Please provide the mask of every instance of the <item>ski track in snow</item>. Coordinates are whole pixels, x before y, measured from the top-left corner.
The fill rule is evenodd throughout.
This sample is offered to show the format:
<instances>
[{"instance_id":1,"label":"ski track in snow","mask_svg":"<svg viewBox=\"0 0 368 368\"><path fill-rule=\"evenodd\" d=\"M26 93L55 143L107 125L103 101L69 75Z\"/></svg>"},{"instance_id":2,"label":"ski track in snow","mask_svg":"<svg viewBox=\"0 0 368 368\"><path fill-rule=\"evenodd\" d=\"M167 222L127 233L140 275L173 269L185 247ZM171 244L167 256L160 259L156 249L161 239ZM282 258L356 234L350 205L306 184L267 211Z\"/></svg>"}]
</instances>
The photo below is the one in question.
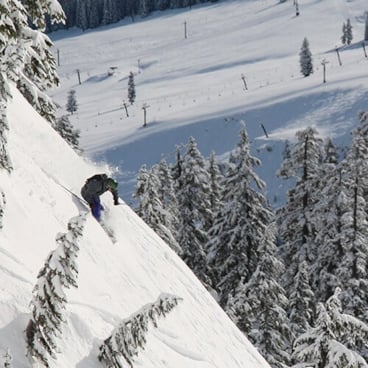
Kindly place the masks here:
<instances>
[{"instance_id":1,"label":"ski track in snow","mask_svg":"<svg viewBox=\"0 0 368 368\"><path fill-rule=\"evenodd\" d=\"M163 330L158 329L153 332L154 335L164 344L172 350L183 357L188 359L192 361L205 362L209 363L209 367L214 367L214 365L212 364L200 354L179 345L180 343L177 341L173 341L175 337L170 333L168 334Z\"/></svg>"}]
</instances>

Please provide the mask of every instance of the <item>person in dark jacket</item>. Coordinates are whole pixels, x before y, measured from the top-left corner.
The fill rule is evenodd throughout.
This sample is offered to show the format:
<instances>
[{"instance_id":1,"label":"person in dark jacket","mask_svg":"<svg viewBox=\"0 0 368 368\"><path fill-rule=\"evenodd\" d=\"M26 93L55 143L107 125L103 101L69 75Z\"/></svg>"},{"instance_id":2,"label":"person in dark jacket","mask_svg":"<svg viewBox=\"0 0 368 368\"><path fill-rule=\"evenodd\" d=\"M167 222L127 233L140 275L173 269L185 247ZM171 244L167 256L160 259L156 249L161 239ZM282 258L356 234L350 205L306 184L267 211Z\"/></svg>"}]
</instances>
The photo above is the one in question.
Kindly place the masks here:
<instances>
[{"instance_id":1,"label":"person in dark jacket","mask_svg":"<svg viewBox=\"0 0 368 368\"><path fill-rule=\"evenodd\" d=\"M114 179L110 178L105 174L97 174L87 179L84 185L81 190L81 194L84 199L89 205L92 213L95 218L100 222L103 209L100 200L100 196L105 192L109 191L113 194L114 205L119 205L119 200L117 188L118 184Z\"/></svg>"}]
</instances>

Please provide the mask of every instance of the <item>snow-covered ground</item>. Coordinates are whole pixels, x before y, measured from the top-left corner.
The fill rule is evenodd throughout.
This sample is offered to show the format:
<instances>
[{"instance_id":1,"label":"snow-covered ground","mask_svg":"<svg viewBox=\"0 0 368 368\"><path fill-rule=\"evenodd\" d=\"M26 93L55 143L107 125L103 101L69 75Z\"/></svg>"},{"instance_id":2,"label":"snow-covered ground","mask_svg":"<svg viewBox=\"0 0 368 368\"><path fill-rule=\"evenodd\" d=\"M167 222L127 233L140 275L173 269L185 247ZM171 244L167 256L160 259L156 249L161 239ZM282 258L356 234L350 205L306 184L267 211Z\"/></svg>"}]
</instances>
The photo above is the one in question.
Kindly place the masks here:
<instances>
[{"instance_id":1,"label":"snow-covered ground","mask_svg":"<svg viewBox=\"0 0 368 368\"><path fill-rule=\"evenodd\" d=\"M58 345L57 359L51 362L50 367L98 368L102 366L97 359L100 346L118 324L150 303L155 302L162 293L168 293L184 299L165 318L159 319L157 330L152 326L148 333L146 349L136 357L134 366L145 368L185 368L189 367L206 368L222 367L243 368L267 368L267 364L255 349L239 331L178 256L125 204L114 207L111 195L106 194L102 197L106 211L106 221L114 231L117 242L113 243L95 219L88 214L80 246L77 262L79 272L77 289L67 290L66 319ZM23 368L32 366L25 356L26 348L24 331L30 319L30 303L37 276L50 252L57 247L56 239L57 233L66 233L68 220L80 213L86 212L86 208L69 190L77 194L87 177L97 172L107 171L106 167L93 165L79 157L37 113L29 106L15 89L14 99L9 109L10 132L8 145L15 169L10 175L0 172L0 186L6 197L6 203L3 227L0 231L0 365L3 366L3 357L8 349L13 358L12 367Z\"/></svg>"},{"instance_id":2,"label":"snow-covered ground","mask_svg":"<svg viewBox=\"0 0 368 368\"><path fill-rule=\"evenodd\" d=\"M64 113L68 90L75 89L79 108L77 114L70 119L82 132L81 144L88 156L99 161L104 160L117 168L121 195L130 204L136 172L145 163L150 166L164 158L170 162L174 160L176 147L187 142L190 135L195 138L202 153L207 156L213 150L220 156L232 149L238 140L239 120L245 120L252 141L254 153L264 162L259 174L267 182L269 198L276 205L283 197L285 191L275 179L275 173L279 166L285 139L293 139L296 131L310 125L316 126L323 137L330 136L341 146L349 143L351 128L357 124L359 111L367 109L368 62L361 44L363 39L366 4L365 0L299 0L300 15L296 16L295 7L291 0L280 4L277 0L250 1L232 0L180 10L156 13L133 23L128 19L114 25L84 32L78 30L60 31L51 35L59 52L61 86L52 93L62 108L60 114ZM306 79L300 74L299 53L304 37L308 39L313 57L315 73ZM336 47L341 47L342 24L349 18L353 27L353 43L340 49L341 67L337 58ZM135 73L137 99L133 106L128 106L128 118L122 104L127 100L128 74ZM143 128L143 104L148 105L147 112L148 127ZM323 60L327 61L326 68L327 83L323 83ZM266 138L260 124L266 128L269 138ZM111 67L115 68L112 77L107 74ZM80 74L82 84L78 84L77 69ZM249 90L244 89L243 75ZM186 22L187 38L183 36Z\"/></svg>"}]
</instances>

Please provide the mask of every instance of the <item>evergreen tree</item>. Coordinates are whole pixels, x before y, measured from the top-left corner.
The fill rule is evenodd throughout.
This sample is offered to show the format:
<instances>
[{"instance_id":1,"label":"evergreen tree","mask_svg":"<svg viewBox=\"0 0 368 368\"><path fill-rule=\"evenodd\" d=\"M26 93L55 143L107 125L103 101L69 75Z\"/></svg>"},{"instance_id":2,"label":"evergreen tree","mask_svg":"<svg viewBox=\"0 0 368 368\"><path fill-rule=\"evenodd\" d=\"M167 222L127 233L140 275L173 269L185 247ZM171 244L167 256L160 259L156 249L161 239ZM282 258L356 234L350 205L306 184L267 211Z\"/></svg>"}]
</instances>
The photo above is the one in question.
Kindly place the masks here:
<instances>
[{"instance_id":1,"label":"evergreen tree","mask_svg":"<svg viewBox=\"0 0 368 368\"><path fill-rule=\"evenodd\" d=\"M103 15L101 23L103 25L105 25L117 22L119 19L119 15L117 7L117 4L115 0L104 0L103 5Z\"/></svg>"},{"instance_id":2,"label":"evergreen tree","mask_svg":"<svg viewBox=\"0 0 368 368\"><path fill-rule=\"evenodd\" d=\"M23 3L29 17L36 28L42 31L46 30L46 22L45 15L48 15L52 23L65 23L65 15L63 10L61 6L57 0L22 0L22 4Z\"/></svg>"},{"instance_id":3,"label":"evergreen tree","mask_svg":"<svg viewBox=\"0 0 368 368\"><path fill-rule=\"evenodd\" d=\"M46 367L49 367L49 358L56 358L57 339L61 334L61 325L65 320L64 311L67 301L65 292L65 288L77 287L77 281L78 268L76 262L77 255L79 250L78 241L82 234L85 218L84 214L71 219L68 224L68 233L58 235L56 239L58 246L55 250L51 252L39 274L37 283L33 291L33 298L31 304L32 316L26 330L26 335L28 355L39 362Z\"/></svg>"},{"instance_id":4,"label":"evergreen tree","mask_svg":"<svg viewBox=\"0 0 368 368\"><path fill-rule=\"evenodd\" d=\"M215 158L215 154L216 153L212 152L209 159L209 166L208 170L210 181L210 198L209 196L210 203L210 207L212 215L212 219L211 219L209 228L213 226L215 216L218 211L220 207L221 200L222 186L224 178L221 172Z\"/></svg>"},{"instance_id":5,"label":"evergreen tree","mask_svg":"<svg viewBox=\"0 0 368 368\"><path fill-rule=\"evenodd\" d=\"M367 341L368 333L368 326L352 316L342 313L341 303L339 299L340 288L337 288L333 296L330 297L326 304L319 303L317 307L317 318L315 327L310 328L296 340L294 347L293 358L296 364L292 367L299 368L315 367L322 368L367 368L368 365L364 358L357 353L353 342L358 338Z\"/></svg>"},{"instance_id":6,"label":"evergreen tree","mask_svg":"<svg viewBox=\"0 0 368 368\"><path fill-rule=\"evenodd\" d=\"M136 96L135 84L134 79L134 75L131 71L128 78L128 99L131 105L135 102Z\"/></svg>"},{"instance_id":7,"label":"evergreen tree","mask_svg":"<svg viewBox=\"0 0 368 368\"><path fill-rule=\"evenodd\" d=\"M73 128L72 124L71 124L68 115L64 115L62 116L56 120L55 129L61 136L72 148L78 152L80 152L79 143L80 134L79 130Z\"/></svg>"},{"instance_id":8,"label":"evergreen tree","mask_svg":"<svg viewBox=\"0 0 368 368\"><path fill-rule=\"evenodd\" d=\"M324 302L332 295L337 286L341 285L340 279L338 278L337 273L346 251L346 240L343 236L343 230L346 226L346 219L348 218L350 210L349 192L344 181L343 169L340 165L329 172L325 171L324 189L321 192L320 199L313 212L313 216L319 219L316 229L316 240L319 250L315 261L311 268L311 280L317 299Z\"/></svg>"},{"instance_id":9,"label":"evergreen tree","mask_svg":"<svg viewBox=\"0 0 368 368\"><path fill-rule=\"evenodd\" d=\"M67 111L73 115L73 113L77 111L78 107L78 106L76 98L76 91L73 89L71 89L68 93L67 99L66 110Z\"/></svg>"},{"instance_id":10,"label":"evergreen tree","mask_svg":"<svg viewBox=\"0 0 368 368\"><path fill-rule=\"evenodd\" d=\"M324 153L323 162L326 164L333 165L337 165L339 158L338 152L336 146L333 142L331 138L327 138L324 148Z\"/></svg>"},{"instance_id":11,"label":"evergreen tree","mask_svg":"<svg viewBox=\"0 0 368 368\"><path fill-rule=\"evenodd\" d=\"M50 98L44 93L45 89L58 83L54 58L50 52L51 42L49 38L38 30L30 27L29 18L43 31L45 25L42 21L47 13L53 21L60 21L64 18L61 8L56 0L45 1L41 0L34 1L28 0L21 2L17 0L9 0L1 3L0 8L1 19L0 24L0 53L1 57L0 70L0 167L11 172L12 166L9 154L7 150L7 133L8 127L6 110L8 101L11 96L8 83L11 81L16 83L18 88L33 106L49 121L53 121L55 108Z\"/></svg>"},{"instance_id":12,"label":"evergreen tree","mask_svg":"<svg viewBox=\"0 0 368 368\"><path fill-rule=\"evenodd\" d=\"M158 193L160 182L156 174L158 168L154 166L149 173L147 172L144 166L140 173L141 178L139 181L139 185L134 196L139 199L139 206L136 213L176 252L180 254L181 250L180 247L170 230L171 224L171 214L165 210Z\"/></svg>"},{"instance_id":13,"label":"evergreen tree","mask_svg":"<svg viewBox=\"0 0 368 368\"><path fill-rule=\"evenodd\" d=\"M332 295L335 289L339 284L336 274L338 268L343 254L343 248L341 240L342 218L346 208L346 194L343 183L341 172L341 167L338 163L338 156L336 148L330 138L324 146L324 154L320 169L320 182L316 198L317 200L312 211L312 218L319 218L315 225L316 230L315 243L318 249L315 260L311 266L310 277L311 283L317 299L324 302Z\"/></svg>"},{"instance_id":14,"label":"evergreen tree","mask_svg":"<svg viewBox=\"0 0 368 368\"><path fill-rule=\"evenodd\" d=\"M7 146L7 138L8 126L6 112L6 102L0 90L0 168L6 170L7 172L11 172L13 168Z\"/></svg>"},{"instance_id":15,"label":"evergreen tree","mask_svg":"<svg viewBox=\"0 0 368 368\"><path fill-rule=\"evenodd\" d=\"M206 163L198 148L195 140L192 136L188 141L187 150L183 157L181 167L180 183L177 188L177 193L178 207L180 210L178 234L178 241L183 251L182 257L185 262L202 282L206 287L210 287L210 280L208 274L205 247L208 240L207 231L211 220L211 216L209 196L210 191L209 184L209 176L206 167Z\"/></svg>"},{"instance_id":16,"label":"evergreen tree","mask_svg":"<svg viewBox=\"0 0 368 368\"><path fill-rule=\"evenodd\" d=\"M143 350L146 343L146 337L150 323L156 328L158 317L165 317L182 299L172 295L166 294L162 294L155 303L148 304L128 318L124 319L113 331L109 338L108 337L100 347L100 352L98 357L99 361L103 362L105 366L112 368L124 368L128 366L133 367L134 359L138 354L140 350Z\"/></svg>"},{"instance_id":17,"label":"evergreen tree","mask_svg":"<svg viewBox=\"0 0 368 368\"><path fill-rule=\"evenodd\" d=\"M163 207L167 214L167 219L166 225L175 239L178 239L179 215L178 203L175 191L175 184L171 174L171 171L166 161L162 159L159 164L156 168L156 174L159 181L158 194L163 206Z\"/></svg>"},{"instance_id":18,"label":"evergreen tree","mask_svg":"<svg viewBox=\"0 0 368 368\"><path fill-rule=\"evenodd\" d=\"M236 289L233 297L229 298L230 302L230 314L239 328L247 334L250 340L257 348L270 365L275 368L283 368L289 364L290 360L290 344L291 338L290 323L286 313L286 309L288 302L285 291L278 281L284 269L284 265L276 258L275 231L271 224L266 230L262 239L259 240L258 252L260 255L258 266L248 282L244 284L244 276ZM224 311L228 311L227 305Z\"/></svg>"},{"instance_id":19,"label":"evergreen tree","mask_svg":"<svg viewBox=\"0 0 368 368\"><path fill-rule=\"evenodd\" d=\"M84 0L76 0L76 26L82 29L83 30L85 30L89 27L87 15L86 1Z\"/></svg>"},{"instance_id":20,"label":"evergreen tree","mask_svg":"<svg viewBox=\"0 0 368 368\"><path fill-rule=\"evenodd\" d=\"M272 213L269 208L265 196L260 192L254 189L263 190L265 185L263 181L254 173L254 167L261 165L259 160L251 155L248 135L244 127L240 133L240 140L232 155L224 181L221 206L216 216L214 224L209 232L208 255L209 265L212 270L213 285L220 296L220 303L224 308L231 294L233 297L240 282L247 283L259 264L259 245L264 236L266 228L272 218Z\"/></svg>"},{"instance_id":21,"label":"evergreen tree","mask_svg":"<svg viewBox=\"0 0 368 368\"><path fill-rule=\"evenodd\" d=\"M294 336L298 336L303 333L312 326L312 322L314 321L314 313L315 297L309 282L309 272L307 263L305 261L300 264L299 269L295 277L294 282L289 291L289 309L288 307L291 329Z\"/></svg>"},{"instance_id":22,"label":"evergreen tree","mask_svg":"<svg viewBox=\"0 0 368 368\"><path fill-rule=\"evenodd\" d=\"M367 204L366 197L367 199L368 181L367 176L368 172L367 153L367 123L353 132L353 140L351 149L346 159L344 167L346 171L345 180L347 188L349 188L348 197L347 210L344 215L341 234L344 247L344 254L338 271L338 275L342 285L342 297L344 310L349 313L368 322L368 306L366 302L368 298L368 245L367 241L368 237Z\"/></svg>"},{"instance_id":23,"label":"evergreen tree","mask_svg":"<svg viewBox=\"0 0 368 368\"><path fill-rule=\"evenodd\" d=\"M40 0L34 1L28 0L21 2L17 0L10 0L2 4L2 36L0 42L0 50L2 57L2 61L0 83L2 84L1 91L9 92L6 86L8 79L16 83L18 88L24 96L35 108L38 112L48 120L52 122L54 120L55 106L49 97L45 94L45 90L50 87L57 85L59 81L56 72L56 66L54 58L51 52L52 43L47 36L37 29L38 25L43 31L44 27L43 18L49 13L52 21L61 20L63 16L56 0L48 1ZM32 20L35 22L35 27L30 27L28 13L29 12ZM7 103L3 95L1 103ZM5 116L4 111L1 116Z\"/></svg>"},{"instance_id":24,"label":"evergreen tree","mask_svg":"<svg viewBox=\"0 0 368 368\"><path fill-rule=\"evenodd\" d=\"M350 45L353 39L352 26L350 20L351 19L347 19L346 28L346 42L349 46Z\"/></svg>"},{"instance_id":25,"label":"evergreen tree","mask_svg":"<svg viewBox=\"0 0 368 368\"><path fill-rule=\"evenodd\" d=\"M341 41L344 46L347 42L347 28L346 23L343 23L342 30L342 32Z\"/></svg>"},{"instance_id":26,"label":"evergreen tree","mask_svg":"<svg viewBox=\"0 0 368 368\"><path fill-rule=\"evenodd\" d=\"M0 189L0 231L3 227L3 220L6 204L6 200L5 193Z\"/></svg>"},{"instance_id":27,"label":"evergreen tree","mask_svg":"<svg viewBox=\"0 0 368 368\"><path fill-rule=\"evenodd\" d=\"M312 55L309 47L309 43L307 39L308 38L304 38L302 45L301 50L299 54L300 60L301 73L306 77L313 73Z\"/></svg>"},{"instance_id":28,"label":"evergreen tree","mask_svg":"<svg viewBox=\"0 0 368 368\"><path fill-rule=\"evenodd\" d=\"M102 1L97 2L94 0L84 0L87 11L87 18L88 28L95 28L101 25L103 17L100 11L101 5L100 7Z\"/></svg>"},{"instance_id":29,"label":"evergreen tree","mask_svg":"<svg viewBox=\"0 0 368 368\"><path fill-rule=\"evenodd\" d=\"M295 186L288 191L287 203L278 211L278 218L280 237L284 242L281 248L281 253L284 259L284 263L289 265L286 275L289 281L292 280L300 263L304 261L310 263L314 261L316 256L316 245L315 241L316 231L316 223L315 219L312 215L314 206L318 198L318 193L320 186L320 176L322 156L322 141L317 135L317 131L312 128L297 132L297 141L294 145L291 154L291 159L283 162L279 174L285 179L293 178L295 181Z\"/></svg>"}]
</instances>

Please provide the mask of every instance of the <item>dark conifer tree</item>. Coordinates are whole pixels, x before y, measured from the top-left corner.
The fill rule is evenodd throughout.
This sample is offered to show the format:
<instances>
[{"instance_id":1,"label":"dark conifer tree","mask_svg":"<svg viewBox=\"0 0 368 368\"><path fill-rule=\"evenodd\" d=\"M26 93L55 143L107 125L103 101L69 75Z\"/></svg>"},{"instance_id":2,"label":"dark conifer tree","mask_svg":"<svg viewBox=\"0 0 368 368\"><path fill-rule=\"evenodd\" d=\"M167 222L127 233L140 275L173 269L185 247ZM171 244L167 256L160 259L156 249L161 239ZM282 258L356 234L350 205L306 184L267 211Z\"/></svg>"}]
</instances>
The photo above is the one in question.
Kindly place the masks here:
<instances>
[{"instance_id":1,"label":"dark conifer tree","mask_svg":"<svg viewBox=\"0 0 368 368\"><path fill-rule=\"evenodd\" d=\"M297 142L295 143L291 153L291 159L283 162L279 173L283 178L288 179L292 178L296 181L295 186L288 191L287 203L278 211L279 235L283 242L281 249L284 261L284 263L289 265L287 272L287 277L290 282L296 273L298 267L301 262L306 261L310 263L314 261L316 256L316 248L315 239L316 233L315 229L316 225L312 213L315 204L318 198L317 194L320 187L320 177L322 157L322 141L317 135L317 131L312 128L308 128L303 131L297 132Z\"/></svg>"},{"instance_id":2,"label":"dark conifer tree","mask_svg":"<svg viewBox=\"0 0 368 368\"><path fill-rule=\"evenodd\" d=\"M128 80L128 99L131 105L135 102L136 96L136 91L135 87L134 74L131 72L130 72Z\"/></svg>"},{"instance_id":3,"label":"dark conifer tree","mask_svg":"<svg viewBox=\"0 0 368 368\"><path fill-rule=\"evenodd\" d=\"M347 41L346 38L347 34L346 36L346 23L343 23L342 29L342 33L341 40L342 44L345 45Z\"/></svg>"},{"instance_id":4,"label":"dark conifer tree","mask_svg":"<svg viewBox=\"0 0 368 368\"><path fill-rule=\"evenodd\" d=\"M313 73L313 69L312 56L307 38L304 38L302 45L301 50L299 54L300 59L300 63L301 73L306 77L312 74Z\"/></svg>"},{"instance_id":5,"label":"dark conifer tree","mask_svg":"<svg viewBox=\"0 0 368 368\"><path fill-rule=\"evenodd\" d=\"M76 92L74 89L70 89L68 93L66 107L66 111L67 111L73 115L73 113L77 111L78 107L76 96Z\"/></svg>"},{"instance_id":6,"label":"dark conifer tree","mask_svg":"<svg viewBox=\"0 0 368 368\"><path fill-rule=\"evenodd\" d=\"M346 28L346 42L349 46L350 45L353 39L352 26L350 20L351 19L347 19Z\"/></svg>"}]
</instances>

